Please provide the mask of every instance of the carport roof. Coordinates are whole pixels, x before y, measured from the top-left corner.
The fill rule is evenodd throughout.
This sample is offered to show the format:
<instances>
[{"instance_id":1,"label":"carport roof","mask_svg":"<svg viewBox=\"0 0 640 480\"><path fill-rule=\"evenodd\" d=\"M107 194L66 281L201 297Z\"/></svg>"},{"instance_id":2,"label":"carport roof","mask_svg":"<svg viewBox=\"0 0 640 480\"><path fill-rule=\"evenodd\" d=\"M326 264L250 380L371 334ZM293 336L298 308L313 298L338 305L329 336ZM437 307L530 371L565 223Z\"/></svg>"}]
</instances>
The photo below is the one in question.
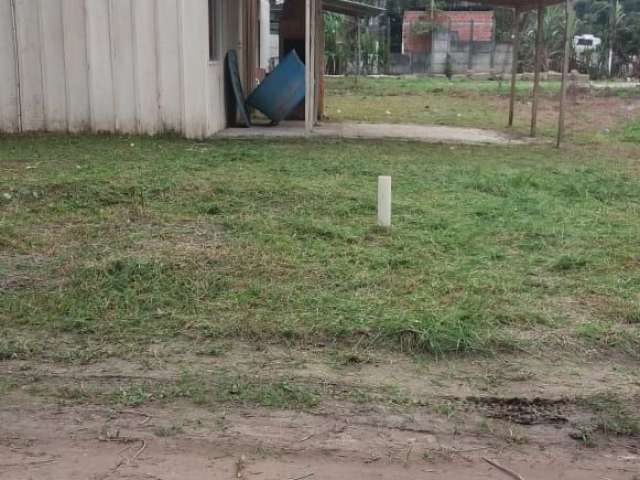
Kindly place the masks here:
<instances>
[{"instance_id":1,"label":"carport roof","mask_svg":"<svg viewBox=\"0 0 640 480\"><path fill-rule=\"evenodd\" d=\"M513 8L517 8L522 11L535 9L540 6L547 6L565 3L565 0L473 0L473 3L476 3L486 5L506 7Z\"/></svg>"},{"instance_id":2,"label":"carport roof","mask_svg":"<svg viewBox=\"0 0 640 480\"><path fill-rule=\"evenodd\" d=\"M322 3L324 10L355 17L372 17L380 15L386 12L386 9L350 0L323 0Z\"/></svg>"}]
</instances>

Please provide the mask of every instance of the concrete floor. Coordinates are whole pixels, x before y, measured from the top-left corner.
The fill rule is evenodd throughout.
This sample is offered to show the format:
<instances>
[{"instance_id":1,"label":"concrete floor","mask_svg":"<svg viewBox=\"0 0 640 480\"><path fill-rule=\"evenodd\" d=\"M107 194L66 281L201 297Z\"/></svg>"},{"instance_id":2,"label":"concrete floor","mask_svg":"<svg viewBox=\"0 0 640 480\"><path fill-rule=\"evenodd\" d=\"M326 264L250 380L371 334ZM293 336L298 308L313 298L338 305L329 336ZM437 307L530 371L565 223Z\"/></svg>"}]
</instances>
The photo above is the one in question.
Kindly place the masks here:
<instances>
[{"instance_id":1,"label":"concrete floor","mask_svg":"<svg viewBox=\"0 0 640 480\"><path fill-rule=\"evenodd\" d=\"M340 123L325 123L315 126L312 136L321 137L368 139L401 139L434 143L475 144L496 144L503 145L524 143L518 140L496 131L471 128L421 125ZM229 128L219 133L218 137L233 138L282 138L305 137L304 122L284 122L276 126L255 126L251 128Z\"/></svg>"}]
</instances>

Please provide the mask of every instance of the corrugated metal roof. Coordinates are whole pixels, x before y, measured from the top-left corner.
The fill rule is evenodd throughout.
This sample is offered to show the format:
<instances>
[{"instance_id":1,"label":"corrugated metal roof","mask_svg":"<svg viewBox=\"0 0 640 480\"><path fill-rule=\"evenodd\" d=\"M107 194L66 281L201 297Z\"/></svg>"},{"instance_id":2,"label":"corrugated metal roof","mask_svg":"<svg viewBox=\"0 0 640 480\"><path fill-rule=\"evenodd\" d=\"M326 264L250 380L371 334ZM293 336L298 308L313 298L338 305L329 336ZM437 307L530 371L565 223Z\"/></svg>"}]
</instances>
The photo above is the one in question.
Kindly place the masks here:
<instances>
[{"instance_id":1,"label":"corrugated metal roof","mask_svg":"<svg viewBox=\"0 0 640 480\"><path fill-rule=\"evenodd\" d=\"M529 10L537 8L539 6L545 6L554 5L558 4L565 3L565 0L474 0L474 4L475 3L486 5L499 6L505 7L518 8L522 10Z\"/></svg>"},{"instance_id":2,"label":"corrugated metal roof","mask_svg":"<svg viewBox=\"0 0 640 480\"><path fill-rule=\"evenodd\" d=\"M380 15L386 12L386 9L350 0L323 0L323 9L327 11L357 17L372 17Z\"/></svg>"}]
</instances>

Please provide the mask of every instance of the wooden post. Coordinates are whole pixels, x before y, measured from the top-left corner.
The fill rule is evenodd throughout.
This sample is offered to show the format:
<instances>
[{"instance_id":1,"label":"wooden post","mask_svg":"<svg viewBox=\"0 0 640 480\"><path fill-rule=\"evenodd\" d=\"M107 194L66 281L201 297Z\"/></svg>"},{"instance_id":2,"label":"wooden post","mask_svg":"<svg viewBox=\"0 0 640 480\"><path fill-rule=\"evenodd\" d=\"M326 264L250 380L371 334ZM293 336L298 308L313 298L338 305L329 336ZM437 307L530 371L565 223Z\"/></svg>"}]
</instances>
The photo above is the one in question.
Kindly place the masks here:
<instances>
[{"instance_id":1,"label":"wooden post","mask_svg":"<svg viewBox=\"0 0 640 480\"><path fill-rule=\"evenodd\" d=\"M470 39L468 55L467 70L471 71L473 67L474 42L474 26L475 28L474 20L471 20L470 25Z\"/></svg>"},{"instance_id":2,"label":"wooden post","mask_svg":"<svg viewBox=\"0 0 640 480\"><path fill-rule=\"evenodd\" d=\"M569 65L571 49L571 28L572 14L571 16L572 7L571 0L565 0L565 26L564 49L562 76L560 98L559 120L556 146L559 148L563 138L565 130L565 112L567 88L567 84L569 69Z\"/></svg>"},{"instance_id":3,"label":"wooden post","mask_svg":"<svg viewBox=\"0 0 640 480\"><path fill-rule=\"evenodd\" d=\"M357 29L357 48L356 71L356 85L358 82L359 78L361 71L360 72L361 58L361 21L360 17L356 17Z\"/></svg>"},{"instance_id":4,"label":"wooden post","mask_svg":"<svg viewBox=\"0 0 640 480\"><path fill-rule=\"evenodd\" d=\"M490 68L492 75L494 74L495 64L496 42L496 27L495 22L492 28L491 53L490 56Z\"/></svg>"},{"instance_id":5,"label":"wooden post","mask_svg":"<svg viewBox=\"0 0 640 480\"><path fill-rule=\"evenodd\" d=\"M314 62L315 54L314 43L315 37L314 12L313 8L315 0L305 0L305 129L307 134L311 133L314 127L315 93L315 60Z\"/></svg>"},{"instance_id":6,"label":"wooden post","mask_svg":"<svg viewBox=\"0 0 640 480\"><path fill-rule=\"evenodd\" d=\"M618 6L618 0L610 0L609 23L608 41L609 45L608 56L608 75L611 79L613 72L613 66L614 46L616 35L617 14Z\"/></svg>"},{"instance_id":7,"label":"wooden post","mask_svg":"<svg viewBox=\"0 0 640 480\"><path fill-rule=\"evenodd\" d=\"M512 48L513 51L512 62L511 89L510 94L509 115L508 126L512 128L514 120L515 99L516 93L516 81L518 65L519 46L520 34L520 9L516 7L514 10L514 20L512 28L513 45Z\"/></svg>"},{"instance_id":8,"label":"wooden post","mask_svg":"<svg viewBox=\"0 0 640 480\"><path fill-rule=\"evenodd\" d=\"M542 53L544 42L544 25L545 7L539 3L537 11L537 28L535 44L535 65L533 89L532 106L531 129L530 136L535 138L537 131L538 100L540 76L542 57Z\"/></svg>"},{"instance_id":9,"label":"wooden post","mask_svg":"<svg viewBox=\"0 0 640 480\"><path fill-rule=\"evenodd\" d=\"M386 38L386 53L385 70L384 74L390 74L391 56L391 19L390 15L387 15Z\"/></svg>"},{"instance_id":10,"label":"wooden post","mask_svg":"<svg viewBox=\"0 0 640 480\"><path fill-rule=\"evenodd\" d=\"M325 66L324 62L325 56L324 18L322 11L322 1L315 1L315 47L314 51L315 57L315 79L316 85L315 92L314 125L324 117L324 76Z\"/></svg>"}]
</instances>

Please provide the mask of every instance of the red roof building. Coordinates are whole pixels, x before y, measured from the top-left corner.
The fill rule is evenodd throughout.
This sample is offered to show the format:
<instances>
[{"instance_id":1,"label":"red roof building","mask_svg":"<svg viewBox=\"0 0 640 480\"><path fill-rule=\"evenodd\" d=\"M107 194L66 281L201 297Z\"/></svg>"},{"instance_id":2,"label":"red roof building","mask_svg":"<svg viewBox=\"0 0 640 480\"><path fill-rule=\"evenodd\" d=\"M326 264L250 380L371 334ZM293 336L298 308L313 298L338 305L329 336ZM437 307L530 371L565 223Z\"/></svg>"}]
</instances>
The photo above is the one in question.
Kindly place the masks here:
<instances>
[{"instance_id":1,"label":"red roof building","mask_svg":"<svg viewBox=\"0 0 640 480\"><path fill-rule=\"evenodd\" d=\"M451 39L460 42L492 42L495 25L494 11L436 11L434 15L435 25L442 31L450 31ZM431 49L431 34L421 34L420 23L430 23L431 13L423 11L405 11L403 22L403 54L420 53L429 53Z\"/></svg>"}]
</instances>

